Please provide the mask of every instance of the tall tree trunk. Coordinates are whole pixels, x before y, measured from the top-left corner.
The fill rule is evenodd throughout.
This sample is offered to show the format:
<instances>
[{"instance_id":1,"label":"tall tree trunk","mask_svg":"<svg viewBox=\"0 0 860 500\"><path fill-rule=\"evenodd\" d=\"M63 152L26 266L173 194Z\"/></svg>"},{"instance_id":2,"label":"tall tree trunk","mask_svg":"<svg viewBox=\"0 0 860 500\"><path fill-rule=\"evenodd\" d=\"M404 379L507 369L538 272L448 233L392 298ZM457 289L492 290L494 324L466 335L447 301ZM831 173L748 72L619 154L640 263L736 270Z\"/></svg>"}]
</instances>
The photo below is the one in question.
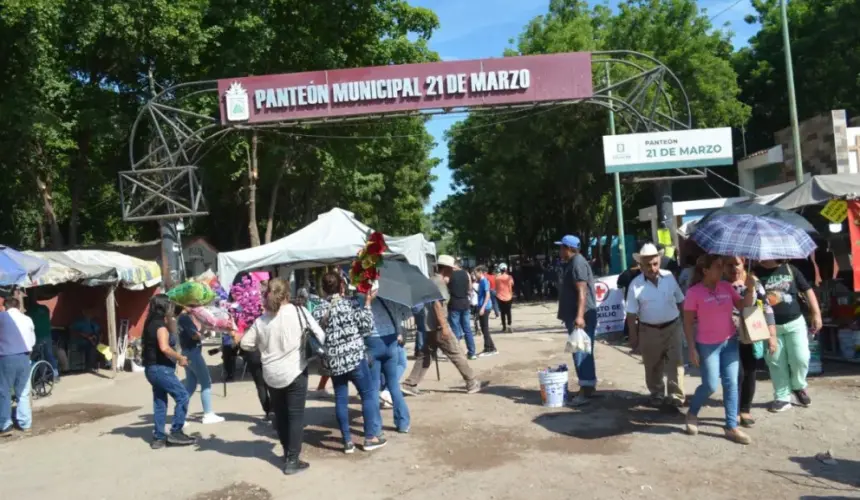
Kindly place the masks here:
<instances>
[{"instance_id":1,"label":"tall tree trunk","mask_svg":"<svg viewBox=\"0 0 860 500\"><path fill-rule=\"evenodd\" d=\"M46 245L45 237L44 224L44 220L40 220L40 221L37 227L38 231L38 235L39 249L44 249Z\"/></svg>"},{"instance_id":2,"label":"tall tree trunk","mask_svg":"<svg viewBox=\"0 0 860 500\"><path fill-rule=\"evenodd\" d=\"M42 179L41 174L34 173L35 180L42 202L45 222L47 222L49 229L52 250L62 250L64 246L63 238L54 209L50 185Z\"/></svg>"},{"instance_id":3,"label":"tall tree trunk","mask_svg":"<svg viewBox=\"0 0 860 500\"><path fill-rule=\"evenodd\" d=\"M271 192L268 209L266 229L264 243L270 243L272 239L273 225L273 221L276 210L278 195L280 190L280 186L287 171L292 169L291 157L287 155L284 160L282 168L278 170L276 178L273 186Z\"/></svg>"},{"instance_id":4,"label":"tall tree trunk","mask_svg":"<svg viewBox=\"0 0 860 500\"><path fill-rule=\"evenodd\" d=\"M86 172L89 159L88 159L91 141L91 133L89 129L85 129L79 133L77 140L78 144L78 151L76 156L72 163L72 168L70 174L72 180L71 199L70 216L68 232L68 244L71 248L77 245L78 236L79 218L84 185L86 180Z\"/></svg>"},{"instance_id":5,"label":"tall tree trunk","mask_svg":"<svg viewBox=\"0 0 860 500\"><path fill-rule=\"evenodd\" d=\"M248 204L249 230L250 246L255 247L260 245L260 238L256 215L256 191L258 175L257 163L258 159L258 138L257 131L253 131L252 136L248 165Z\"/></svg>"}]
</instances>

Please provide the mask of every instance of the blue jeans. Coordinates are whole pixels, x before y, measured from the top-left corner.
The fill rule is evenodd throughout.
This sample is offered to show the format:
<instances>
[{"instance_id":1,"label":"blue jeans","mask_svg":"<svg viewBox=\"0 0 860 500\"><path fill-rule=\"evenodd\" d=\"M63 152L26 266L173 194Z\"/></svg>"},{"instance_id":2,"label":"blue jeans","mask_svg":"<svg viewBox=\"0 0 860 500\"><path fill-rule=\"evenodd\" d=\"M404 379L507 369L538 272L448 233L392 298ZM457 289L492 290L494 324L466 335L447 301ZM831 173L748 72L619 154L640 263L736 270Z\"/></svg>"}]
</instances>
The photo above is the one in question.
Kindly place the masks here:
<instances>
[{"instance_id":1,"label":"blue jeans","mask_svg":"<svg viewBox=\"0 0 860 500\"><path fill-rule=\"evenodd\" d=\"M44 360L50 363L53 369L55 379L59 379L59 369L58 361L53 350L53 342L50 340L38 341L34 350L39 350L43 356Z\"/></svg>"},{"instance_id":2,"label":"blue jeans","mask_svg":"<svg viewBox=\"0 0 860 500\"><path fill-rule=\"evenodd\" d=\"M397 359L397 374L398 376L397 381L399 385L399 383L408 366L408 359L406 351L404 347L398 346ZM381 376L380 391L388 390L388 386L387 379L383 370Z\"/></svg>"},{"instance_id":3,"label":"blue jeans","mask_svg":"<svg viewBox=\"0 0 860 500\"><path fill-rule=\"evenodd\" d=\"M168 401L168 394L175 400L174 414L171 427L171 433L181 431L185 423L189 399L188 393L176 375L173 368L162 365L150 365L145 368L145 377L152 387L154 410L154 426L153 437L157 440L162 440L166 438L164 431L165 427Z\"/></svg>"},{"instance_id":4,"label":"blue jeans","mask_svg":"<svg viewBox=\"0 0 860 500\"><path fill-rule=\"evenodd\" d=\"M342 434L345 443L350 442L351 438L348 407L349 399L348 383L352 382L358 391L362 402L362 410L365 439L367 441L377 437L376 430L381 428L381 417L379 401L379 385L374 385L370 367L364 358L357 367L348 373L331 377L334 389L336 415Z\"/></svg>"},{"instance_id":5,"label":"blue jeans","mask_svg":"<svg viewBox=\"0 0 860 500\"><path fill-rule=\"evenodd\" d=\"M473 332L471 326L471 312L468 309L464 310L449 310L448 322L458 340L462 340L465 335L468 357L476 355L476 349Z\"/></svg>"},{"instance_id":6,"label":"blue jeans","mask_svg":"<svg viewBox=\"0 0 860 500\"><path fill-rule=\"evenodd\" d=\"M189 364L185 368L186 380L185 378L184 385L190 399L199 383L201 390L201 400L204 414L208 414L212 413L211 386L211 376L209 370L202 353L202 348L200 345L190 349L183 349L182 353L188 358Z\"/></svg>"},{"instance_id":7,"label":"blue jeans","mask_svg":"<svg viewBox=\"0 0 860 500\"><path fill-rule=\"evenodd\" d=\"M499 316L499 307L498 303L497 294L495 290L491 290L490 293L491 293L492 309L495 315L495 316Z\"/></svg>"},{"instance_id":8,"label":"blue jeans","mask_svg":"<svg viewBox=\"0 0 860 500\"><path fill-rule=\"evenodd\" d=\"M692 415L698 415L701 408L710 396L716 391L718 383L722 383L725 414L725 428L728 430L736 428L738 424L737 419L739 405L738 392L739 348L738 336L735 336L719 344L696 344L697 351L699 356L701 383L696 390L690 404L689 411Z\"/></svg>"},{"instance_id":9,"label":"blue jeans","mask_svg":"<svg viewBox=\"0 0 860 500\"><path fill-rule=\"evenodd\" d=\"M13 424L11 410L12 390L18 399L16 415L18 426L22 429L29 429L32 424L32 414L30 402L30 378L31 362L29 353L0 356L0 430L8 430Z\"/></svg>"},{"instance_id":10,"label":"blue jeans","mask_svg":"<svg viewBox=\"0 0 860 500\"><path fill-rule=\"evenodd\" d=\"M415 353L419 352L423 350L426 337L426 310L422 307L419 312L414 312L413 315L416 325Z\"/></svg>"},{"instance_id":11,"label":"blue jeans","mask_svg":"<svg viewBox=\"0 0 860 500\"><path fill-rule=\"evenodd\" d=\"M591 351L587 353L579 352L573 354L573 360L580 387L596 387L597 379L595 362L593 353L597 320L597 310L591 310L585 312L585 330L591 341ZM565 320L565 326L569 334L575 329L574 320Z\"/></svg>"},{"instance_id":12,"label":"blue jeans","mask_svg":"<svg viewBox=\"0 0 860 500\"><path fill-rule=\"evenodd\" d=\"M392 398L395 427L400 431L407 431L410 427L410 413L404 397L401 391L399 381L405 369L401 364L401 353L405 359L405 350L397 343L397 335L390 335L383 337L369 337L365 339L366 345L374 361L371 371L374 385L380 387L382 374L386 381L393 381L387 386ZM382 422L380 418L376 428L372 429L372 435L377 436L382 432Z\"/></svg>"}]
</instances>

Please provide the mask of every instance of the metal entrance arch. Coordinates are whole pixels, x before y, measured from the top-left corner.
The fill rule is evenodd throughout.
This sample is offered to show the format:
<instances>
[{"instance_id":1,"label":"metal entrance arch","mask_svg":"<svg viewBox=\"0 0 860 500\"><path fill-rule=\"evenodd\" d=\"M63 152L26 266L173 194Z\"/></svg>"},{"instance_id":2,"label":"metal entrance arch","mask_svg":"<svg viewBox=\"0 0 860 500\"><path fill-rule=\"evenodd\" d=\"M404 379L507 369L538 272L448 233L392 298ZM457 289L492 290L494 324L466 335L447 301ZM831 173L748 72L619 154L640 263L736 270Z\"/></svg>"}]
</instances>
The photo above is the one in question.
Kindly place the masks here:
<instances>
[{"instance_id":1,"label":"metal entrance arch","mask_svg":"<svg viewBox=\"0 0 860 500\"><path fill-rule=\"evenodd\" d=\"M333 118L317 118L258 124L244 123L221 125L217 80L208 80L174 85L157 94L143 106L131 130L129 148L130 170L119 172L120 193L123 219L127 221L170 220L207 215L208 211L198 175L198 163L231 132L253 129L288 129L293 127L378 119L389 117L446 114L450 109L411 111ZM593 52L591 58L593 92L589 98L566 101L468 108L471 113L489 109L526 109L580 103L592 103L614 111L629 133L691 129L692 118L687 94L677 76L657 59L642 53L621 50Z\"/></svg>"}]
</instances>

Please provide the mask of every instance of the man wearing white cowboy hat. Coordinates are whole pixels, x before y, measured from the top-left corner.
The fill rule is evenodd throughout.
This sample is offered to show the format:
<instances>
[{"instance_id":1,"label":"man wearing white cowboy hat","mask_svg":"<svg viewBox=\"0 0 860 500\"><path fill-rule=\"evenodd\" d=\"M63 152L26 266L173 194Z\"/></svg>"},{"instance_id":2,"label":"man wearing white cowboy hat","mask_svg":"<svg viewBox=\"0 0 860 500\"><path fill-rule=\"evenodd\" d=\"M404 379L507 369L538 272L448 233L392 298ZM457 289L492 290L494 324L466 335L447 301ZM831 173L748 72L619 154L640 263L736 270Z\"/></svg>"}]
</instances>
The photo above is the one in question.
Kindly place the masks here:
<instances>
[{"instance_id":1,"label":"man wearing white cowboy hat","mask_svg":"<svg viewBox=\"0 0 860 500\"><path fill-rule=\"evenodd\" d=\"M683 323L680 319L681 306L685 297L671 271L660 269L661 255L656 245L647 242L634 257L639 262L642 273L631 281L627 295L627 322L631 347L641 352L645 369L646 384L650 393L652 405L661 406L666 400L666 385L668 385L668 403L680 407L685 401L682 339L683 335Z\"/></svg>"}]
</instances>

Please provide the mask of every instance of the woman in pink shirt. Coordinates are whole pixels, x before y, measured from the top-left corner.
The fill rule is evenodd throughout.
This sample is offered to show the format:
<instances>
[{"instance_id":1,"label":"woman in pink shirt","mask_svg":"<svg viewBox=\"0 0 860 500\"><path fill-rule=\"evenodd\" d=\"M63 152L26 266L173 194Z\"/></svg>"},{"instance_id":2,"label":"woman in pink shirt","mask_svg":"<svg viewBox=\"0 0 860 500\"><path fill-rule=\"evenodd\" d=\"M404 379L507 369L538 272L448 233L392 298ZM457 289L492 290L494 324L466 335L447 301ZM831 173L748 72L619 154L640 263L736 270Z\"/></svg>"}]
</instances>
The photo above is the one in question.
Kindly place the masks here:
<instances>
[{"instance_id":1,"label":"woman in pink shirt","mask_svg":"<svg viewBox=\"0 0 860 500\"><path fill-rule=\"evenodd\" d=\"M732 316L735 307L742 311L744 306L752 305L755 294L748 294L744 300L730 284L722 280L722 262L720 257L715 255L704 255L698 259L691 286L687 292L684 304L684 324L691 362L700 368L701 382L694 394L686 419L686 432L692 436L698 433L697 416L704 403L716 391L718 383L722 383L725 414L725 434L728 440L741 444L750 444L750 437L738 428L738 391L739 343ZM753 277L748 276L747 289L754 289Z\"/></svg>"}]
</instances>

